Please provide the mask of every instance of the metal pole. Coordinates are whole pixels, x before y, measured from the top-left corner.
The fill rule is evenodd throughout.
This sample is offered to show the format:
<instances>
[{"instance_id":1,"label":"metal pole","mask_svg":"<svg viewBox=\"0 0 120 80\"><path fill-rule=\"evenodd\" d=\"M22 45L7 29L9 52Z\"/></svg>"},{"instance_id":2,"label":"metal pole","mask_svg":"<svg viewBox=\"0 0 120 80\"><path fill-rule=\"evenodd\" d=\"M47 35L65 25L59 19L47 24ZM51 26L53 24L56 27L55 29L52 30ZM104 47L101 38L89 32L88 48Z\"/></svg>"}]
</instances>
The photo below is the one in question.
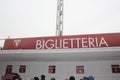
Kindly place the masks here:
<instances>
[{"instance_id":1,"label":"metal pole","mask_svg":"<svg viewBox=\"0 0 120 80\"><path fill-rule=\"evenodd\" d=\"M63 34L63 0L58 0L57 3L57 11L56 24L56 36L62 36Z\"/></svg>"}]
</instances>

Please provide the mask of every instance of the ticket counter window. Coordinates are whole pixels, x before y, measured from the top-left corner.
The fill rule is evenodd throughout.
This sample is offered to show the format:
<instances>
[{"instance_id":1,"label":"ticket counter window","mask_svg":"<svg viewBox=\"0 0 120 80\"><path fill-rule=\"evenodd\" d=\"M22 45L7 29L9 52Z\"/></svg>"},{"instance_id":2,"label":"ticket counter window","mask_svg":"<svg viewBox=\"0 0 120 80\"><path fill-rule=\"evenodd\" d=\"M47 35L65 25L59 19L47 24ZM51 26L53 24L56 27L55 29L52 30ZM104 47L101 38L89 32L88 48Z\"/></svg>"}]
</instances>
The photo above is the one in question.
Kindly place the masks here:
<instances>
[{"instance_id":1,"label":"ticket counter window","mask_svg":"<svg viewBox=\"0 0 120 80\"><path fill-rule=\"evenodd\" d=\"M19 72L20 73L25 73L26 71L26 65L20 65Z\"/></svg>"},{"instance_id":2,"label":"ticket counter window","mask_svg":"<svg viewBox=\"0 0 120 80\"><path fill-rule=\"evenodd\" d=\"M79 74L84 74L84 66L76 66L76 73Z\"/></svg>"},{"instance_id":3,"label":"ticket counter window","mask_svg":"<svg viewBox=\"0 0 120 80\"><path fill-rule=\"evenodd\" d=\"M6 75L8 73L12 73L12 71L13 65L7 65L6 70Z\"/></svg>"},{"instance_id":4,"label":"ticket counter window","mask_svg":"<svg viewBox=\"0 0 120 80\"><path fill-rule=\"evenodd\" d=\"M112 69L112 73L120 73L120 65L111 65Z\"/></svg>"},{"instance_id":5,"label":"ticket counter window","mask_svg":"<svg viewBox=\"0 0 120 80\"><path fill-rule=\"evenodd\" d=\"M56 71L56 66L49 66L49 68L48 72L52 74L54 74Z\"/></svg>"}]
</instances>

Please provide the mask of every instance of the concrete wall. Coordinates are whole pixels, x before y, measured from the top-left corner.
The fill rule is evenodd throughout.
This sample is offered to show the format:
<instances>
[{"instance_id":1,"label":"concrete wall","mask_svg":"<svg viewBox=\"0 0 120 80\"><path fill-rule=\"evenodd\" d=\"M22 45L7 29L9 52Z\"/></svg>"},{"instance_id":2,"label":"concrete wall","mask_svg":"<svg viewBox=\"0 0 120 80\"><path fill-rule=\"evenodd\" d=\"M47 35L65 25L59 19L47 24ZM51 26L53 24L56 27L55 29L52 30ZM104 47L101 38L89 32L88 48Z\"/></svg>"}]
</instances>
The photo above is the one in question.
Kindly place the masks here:
<instances>
[{"instance_id":1,"label":"concrete wall","mask_svg":"<svg viewBox=\"0 0 120 80\"><path fill-rule=\"evenodd\" d=\"M1 76L5 74L6 66L9 65L13 65L13 69L12 72L15 72L20 74L20 75L22 78L22 80L29 80L35 76L39 77L39 79L42 74L44 74L46 76L46 80L50 80L50 78L55 77L56 79L57 80L62 80L69 79L70 76L73 76L77 79L75 80L79 80L85 76L89 76L91 75L95 77L95 80L119 80L120 76L120 73L115 73L113 74L111 69L111 65L113 64L117 64L120 65L120 60L115 60L113 61L86 61L70 62L0 62L0 76ZM76 66L78 66L79 65L83 65L84 67L84 72L85 70L84 74L76 74ZM56 73L54 74L49 74L48 71L48 67L51 65L55 65L56 67ZM19 73L19 68L20 66L21 65L26 65L26 73Z\"/></svg>"}]
</instances>

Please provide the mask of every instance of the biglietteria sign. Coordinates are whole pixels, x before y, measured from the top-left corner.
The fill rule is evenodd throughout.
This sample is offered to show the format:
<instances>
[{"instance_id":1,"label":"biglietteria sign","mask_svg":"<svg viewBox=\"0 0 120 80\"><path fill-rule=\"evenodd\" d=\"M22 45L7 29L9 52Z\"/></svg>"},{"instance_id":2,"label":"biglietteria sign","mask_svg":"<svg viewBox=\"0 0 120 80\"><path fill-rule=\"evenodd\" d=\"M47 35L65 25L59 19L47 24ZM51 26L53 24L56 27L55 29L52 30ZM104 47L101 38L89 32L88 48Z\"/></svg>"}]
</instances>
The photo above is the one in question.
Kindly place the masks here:
<instances>
[{"instance_id":1,"label":"biglietteria sign","mask_svg":"<svg viewBox=\"0 0 120 80\"><path fill-rule=\"evenodd\" d=\"M107 34L96 34L82 35L78 35L66 36L50 37L43 37L27 38L22 38L10 39L6 39L5 41L4 48L5 50L14 49L61 49L76 48L92 48L107 47L116 47L120 46L120 33L111 33Z\"/></svg>"}]
</instances>

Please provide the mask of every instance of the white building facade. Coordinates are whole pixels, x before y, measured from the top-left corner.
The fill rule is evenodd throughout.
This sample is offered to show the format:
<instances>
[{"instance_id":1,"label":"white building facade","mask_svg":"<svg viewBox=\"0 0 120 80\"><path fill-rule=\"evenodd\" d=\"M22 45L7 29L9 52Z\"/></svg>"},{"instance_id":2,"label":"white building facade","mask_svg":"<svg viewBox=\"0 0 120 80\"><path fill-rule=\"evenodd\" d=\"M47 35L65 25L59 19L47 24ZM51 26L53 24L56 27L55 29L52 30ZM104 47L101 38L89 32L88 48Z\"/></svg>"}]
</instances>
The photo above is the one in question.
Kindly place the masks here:
<instances>
[{"instance_id":1,"label":"white building facade","mask_svg":"<svg viewBox=\"0 0 120 80\"><path fill-rule=\"evenodd\" d=\"M22 79L23 80L30 80L34 78L35 77L39 77L37 78L41 79L41 75L45 75L45 80L51 80L51 78L55 78L57 80L65 80L70 79L71 75L72 76L77 80L83 79L85 77L94 77L94 80L120 80L120 41L119 36L120 38L120 33L110 33L108 34L99 34L79 35L66 36L54 37L47 37L27 38L7 39L5 42L3 50L0 51L0 72L1 80L5 75L15 73L19 74ZM8 75L6 80L10 80L10 75L8 78Z\"/></svg>"}]
</instances>

